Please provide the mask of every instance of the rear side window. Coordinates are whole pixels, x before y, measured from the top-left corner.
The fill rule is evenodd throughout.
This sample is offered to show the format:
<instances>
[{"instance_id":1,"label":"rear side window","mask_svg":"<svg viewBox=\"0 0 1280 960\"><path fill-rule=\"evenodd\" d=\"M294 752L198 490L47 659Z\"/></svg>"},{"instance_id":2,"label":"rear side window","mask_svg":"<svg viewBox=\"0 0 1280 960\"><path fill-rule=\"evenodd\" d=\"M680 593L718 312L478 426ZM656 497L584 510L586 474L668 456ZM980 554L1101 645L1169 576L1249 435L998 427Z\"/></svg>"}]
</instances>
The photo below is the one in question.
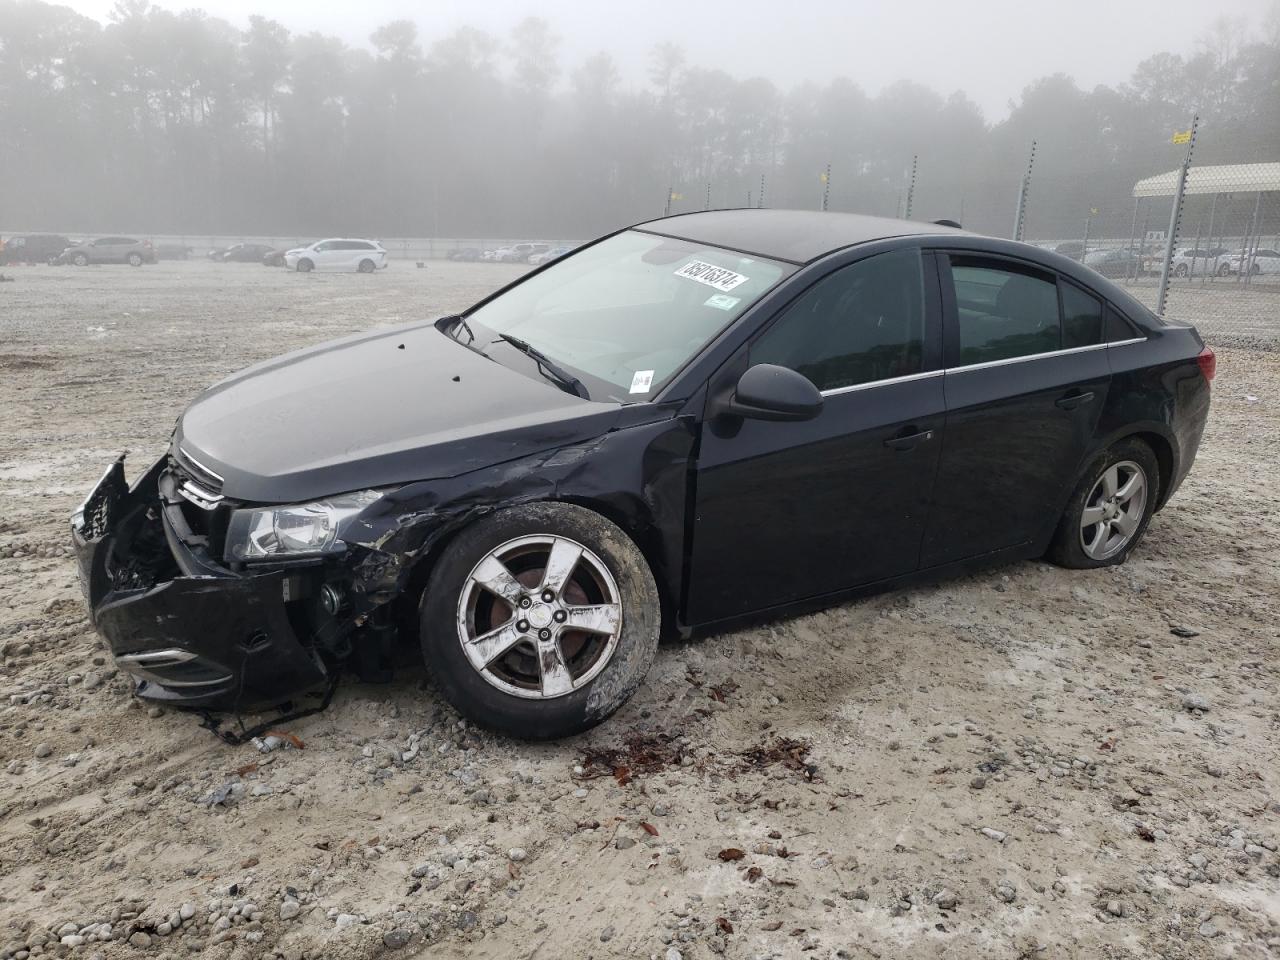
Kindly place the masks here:
<instances>
[{"instance_id":1,"label":"rear side window","mask_svg":"<svg viewBox=\"0 0 1280 960\"><path fill-rule=\"evenodd\" d=\"M1112 307L1107 305L1105 324L1107 342L1112 343L1140 338L1142 334L1133 324Z\"/></svg>"},{"instance_id":2,"label":"rear side window","mask_svg":"<svg viewBox=\"0 0 1280 960\"><path fill-rule=\"evenodd\" d=\"M1059 350L1062 342L1057 286L1052 276L1005 262L966 257L952 257L951 274L954 287L959 331L960 365L967 365L1021 357Z\"/></svg>"},{"instance_id":3,"label":"rear side window","mask_svg":"<svg viewBox=\"0 0 1280 960\"><path fill-rule=\"evenodd\" d=\"M1062 300L1062 348L1089 346L1102 342L1103 318L1103 306L1100 300L1069 283L1064 281L1060 285Z\"/></svg>"},{"instance_id":4,"label":"rear side window","mask_svg":"<svg viewBox=\"0 0 1280 960\"><path fill-rule=\"evenodd\" d=\"M918 250L901 250L874 256L834 271L808 289L757 339L750 352L751 363L769 363L785 366L806 376L821 390L837 389L922 372L923 366L925 315L921 255Z\"/></svg>"}]
</instances>

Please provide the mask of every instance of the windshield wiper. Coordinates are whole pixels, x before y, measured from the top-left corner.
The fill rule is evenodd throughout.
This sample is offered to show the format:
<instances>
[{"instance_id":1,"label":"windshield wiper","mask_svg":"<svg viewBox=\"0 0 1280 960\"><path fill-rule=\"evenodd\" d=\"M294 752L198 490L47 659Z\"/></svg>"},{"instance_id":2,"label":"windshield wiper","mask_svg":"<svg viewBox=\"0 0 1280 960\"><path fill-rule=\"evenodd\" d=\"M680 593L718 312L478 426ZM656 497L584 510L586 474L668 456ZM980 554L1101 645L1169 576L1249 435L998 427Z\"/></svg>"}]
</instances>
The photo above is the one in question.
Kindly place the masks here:
<instances>
[{"instance_id":1,"label":"windshield wiper","mask_svg":"<svg viewBox=\"0 0 1280 960\"><path fill-rule=\"evenodd\" d=\"M510 334L500 333L497 338L508 343L534 360L541 372L563 389L585 399L590 399L589 392L581 380L561 367L539 350L523 339Z\"/></svg>"}]
</instances>

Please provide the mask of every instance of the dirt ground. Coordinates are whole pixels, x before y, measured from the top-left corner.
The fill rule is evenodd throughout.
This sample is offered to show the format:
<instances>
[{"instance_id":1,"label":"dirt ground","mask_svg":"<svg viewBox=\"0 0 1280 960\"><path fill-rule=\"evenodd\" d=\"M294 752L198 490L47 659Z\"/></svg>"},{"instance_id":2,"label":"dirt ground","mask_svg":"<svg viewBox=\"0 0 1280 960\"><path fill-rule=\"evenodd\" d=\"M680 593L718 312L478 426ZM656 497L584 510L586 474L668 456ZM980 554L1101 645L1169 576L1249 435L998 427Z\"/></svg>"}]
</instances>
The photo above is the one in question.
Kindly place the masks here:
<instances>
[{"instance_id":1,"label":"dirt ground","mask_svg":"<svg viewBox=\"0 0 1280 960\"><path fill-rule=\"evenodd\" d=\"M1280 354L1222 346L1210 423L1195 471L1123 568L1072 573L1035 561L664 649L639 694L611 722L578 739L535 747L467 728L415 670L384 686L344 683L329 711L287 727L304 748L225 747L186 714L153 712L133 699L86 621L69 554L67 517L112 456L128 448L134 472L160 453L182 405L203 386L244 365L305 343L461 307L517 273L517 267L398 263L379 276L297 275L257 266L195 262L143 268L14 268L0 290L0 937L0 957L172 958L562 957L1196 958L1280 956Z\"/></svg>"}]
</instances>

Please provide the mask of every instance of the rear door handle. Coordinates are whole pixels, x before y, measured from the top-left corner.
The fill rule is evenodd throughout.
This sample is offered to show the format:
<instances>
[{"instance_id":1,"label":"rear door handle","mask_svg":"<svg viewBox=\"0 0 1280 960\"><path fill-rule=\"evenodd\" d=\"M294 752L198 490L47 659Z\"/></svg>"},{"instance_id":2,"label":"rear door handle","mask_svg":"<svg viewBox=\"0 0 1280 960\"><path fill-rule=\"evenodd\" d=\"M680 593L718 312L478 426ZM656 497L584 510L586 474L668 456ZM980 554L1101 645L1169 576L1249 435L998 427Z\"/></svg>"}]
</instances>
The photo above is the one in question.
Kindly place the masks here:
<instances>
[{"instance_id":1,"label":"rear door handle","mask_svg":"<svg viewBox=\"0 0 1280 960\"><path fill-rule=\"evenodd\" d=\"M1073 391L1056 400L1056 406L1065 410L1072 410L1089 403L1094 399L1094 393L1090 391L1083 392L1079 391Z\"/></svg>"},{"instance_id":2,"label":"rear door handle","mask_svg":"<svg viewBox=\"0 0 1280 960\"><path fill-rule=\"evenodd\" d=\"M912 449L920 443L931 440L935 434L933 430L913 432L906 431L915 431L915 427L908 427L898 434L884 441L884 445L891 449L903 451Z\"/></svg>"}]
</instances>

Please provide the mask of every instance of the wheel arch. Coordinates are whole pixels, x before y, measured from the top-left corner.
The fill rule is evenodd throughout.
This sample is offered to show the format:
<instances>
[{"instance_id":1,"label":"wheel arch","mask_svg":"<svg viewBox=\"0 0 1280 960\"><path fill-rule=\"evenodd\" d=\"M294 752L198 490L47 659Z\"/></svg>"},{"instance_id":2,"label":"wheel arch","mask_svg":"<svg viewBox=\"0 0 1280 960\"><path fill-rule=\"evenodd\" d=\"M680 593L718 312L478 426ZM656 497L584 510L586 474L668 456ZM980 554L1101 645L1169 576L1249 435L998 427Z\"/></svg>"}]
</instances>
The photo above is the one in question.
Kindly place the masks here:
<instances>
[{"instance_id":1,"label":"wheel arch","mask_svg":"<svg viewBox=\"0 0 1280 960\"><path fill-rule=\"evenodd\" d=\"M662 558L665 545L660 527L645 504L637 498L625 505L603 498L580 495L565 495L556 497L515 500L472 512L456 520L432 537L424 550L412 562L405 586L395 600L395 619L402 638L417 643L419 633L419 609L423 592L437 564L461 533L482 519L502 510L534 503L561 503L588 509L614 524L636 546L652 574L658 591L664 636L674 631L679 597L675 596Z\"/></svg>"},{"instance_id":2,"label":"wheel arch","mask_svg":"<svg viewBox=\"0 0 1280 960\"><path fill-rule=\"evenodd\" d=\"M1154 509L1160 510L1171 496L1173 481L1176 475L1178 460L1176 441L1170 432L1160 424L1147 423L1132 425L1109 436L1099 444L1096 451L1089 459L1123 440L1134 439L1144 442L1151 448L1156 458L1159 469L1159 497ZM1087 469L1088 461L1080 469Z\"/></svg>"}]
</instances>

